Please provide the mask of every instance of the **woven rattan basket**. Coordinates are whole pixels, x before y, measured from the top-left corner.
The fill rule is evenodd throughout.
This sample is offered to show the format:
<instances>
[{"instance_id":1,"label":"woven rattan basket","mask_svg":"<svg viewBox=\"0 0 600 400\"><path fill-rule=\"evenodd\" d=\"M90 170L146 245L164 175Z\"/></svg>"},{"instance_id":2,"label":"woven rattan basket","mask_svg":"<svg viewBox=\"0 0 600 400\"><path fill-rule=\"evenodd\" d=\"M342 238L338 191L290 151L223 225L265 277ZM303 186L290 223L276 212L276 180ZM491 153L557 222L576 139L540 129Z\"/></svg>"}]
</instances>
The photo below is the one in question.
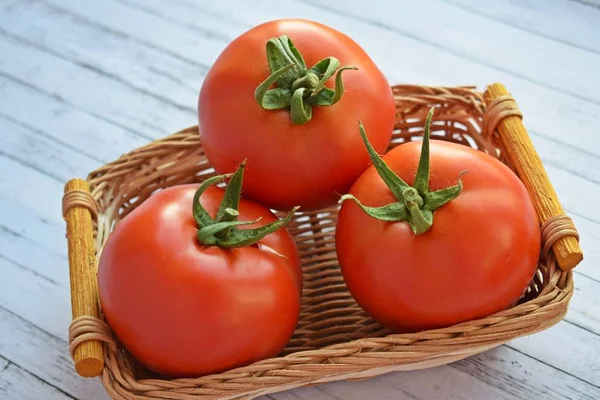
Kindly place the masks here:
<instances>
[{"instance_id":1,"label":"woven rattan basket","mask_svg":"<svg viewBox=\"0 0 600 400\"><path fill-rule=\"evenodd\" d=\"M70 330L71 351L77 371L84 376L99 376L109 395L116 399L248 399L297 387L331 381L365 378L393 371L421 369L449 363L490 349L518 337L543 330L559 322L567 312L568 303L573 293L572 268L581 258L577 243L577 232L556 201L557 210L548 213L548 205L537 205L536 193L530 189L542 221L542 248L537 274L518 305L488 317L441 329L405 334L393 334L375 322L359 308L347 290L337 264L334 237L337 208L298 214L289 228L299 247L304 273L304 289L299 322L292 340L280 356L218 374L191 379L163 380L150 375L119 344L102 318L98 305L95 281L96 259L115 224L155 191L174 185L201 181L214 174L203 153L196 127L191 127L131 152L91 173L86 181L72 180L67 184L62 209L67 223L73 313L74 320ZM397 118L391 148L421 136L425 117L431 106L437 106L432 131L432 139L451 141L474 147L500 158L522 176L524 170L515 165L514 152L502 146L499 123L521 124L518 108L510 96L502 95L491 101L481 93L467 87L444 88L401 85L393 87L397 109ZM556 254L558 241L568 253L564 257L571 266L558 266ZM533 175L546 177L543 167L526 164L531 168L542 168Z\"/></svg>"}]
</instances>

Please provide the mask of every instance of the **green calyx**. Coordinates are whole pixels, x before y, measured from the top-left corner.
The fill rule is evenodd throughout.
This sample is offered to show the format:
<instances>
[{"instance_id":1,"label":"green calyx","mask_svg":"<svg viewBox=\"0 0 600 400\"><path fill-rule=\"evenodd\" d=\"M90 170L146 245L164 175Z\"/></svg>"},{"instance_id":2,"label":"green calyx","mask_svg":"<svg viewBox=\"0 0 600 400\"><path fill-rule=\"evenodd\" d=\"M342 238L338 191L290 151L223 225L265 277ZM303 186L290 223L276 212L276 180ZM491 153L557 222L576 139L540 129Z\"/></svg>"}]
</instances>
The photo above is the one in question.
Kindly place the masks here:
<instances>
[{"instance_id":1,"label":"green calyx","mask_svg":"<svg viewBox=\"0 0 600 400\"><path fill-rule=\"evenodd\" d=\"M462 190L462 183L460 179L462 173L458 176L456 185L433 192L429 190L430 157L429 153L430 143L430 131L434 108L431 108L426 120L420 158L413 187L409 185L393 172L376 152L369 142L363 126L359 121L360 132L372 162L378 173L398 201L381 207L369 207L364 205L354 196L347 194L341 197L340 203L349 199L355 201L365 213L379 220L392 222L407 221L415 234L422 234L428 231L433 223L433 212L455 198L459 196Z\"/></svg>"},{"instance_id":2,"label":"green calyx","mask_svg":"<svg viewBox=\"0 0 600 400\"><path fill-rule=\"evenodd\" d=\"M251 229L239 229L238 226L256 224L261 218L250 221L238 221L239 214L238 210L241 193L245 164L244 160L234 174L230 174L215 176L204 181L195 193L193 201L193 215L198 227L197 240L205 246L216 246L226 248L235 248L253 245L269 234L288 224L299 207L296 207L284 218L260 227ZM208 187L222 182L231 177L215 218L211 217L199 201L200 197Z\"/></svg>"},{"instance_id":3,"label":"green calyx","mask_svg":"<svg viewBox=\"0 0 600 400\"><path fill-rule=\"evenodd\" d=\"M329 57L322 60L309 69L300 53L286 34L268 41L266 47L267 59L271 73L269 77L258 86L255 91L255 99L264 110L289 109L291 114L291 119L294 124L306 124L312 119L312 106L330 106L338 102L342 97L344 90L342 79L342 70L358 70L352 66L340 67L340 62L334 57ZM326 88L325 84L335 73L335 89ZM276 83L277 88L269 88Z\"/></svg>"}]
</instances>

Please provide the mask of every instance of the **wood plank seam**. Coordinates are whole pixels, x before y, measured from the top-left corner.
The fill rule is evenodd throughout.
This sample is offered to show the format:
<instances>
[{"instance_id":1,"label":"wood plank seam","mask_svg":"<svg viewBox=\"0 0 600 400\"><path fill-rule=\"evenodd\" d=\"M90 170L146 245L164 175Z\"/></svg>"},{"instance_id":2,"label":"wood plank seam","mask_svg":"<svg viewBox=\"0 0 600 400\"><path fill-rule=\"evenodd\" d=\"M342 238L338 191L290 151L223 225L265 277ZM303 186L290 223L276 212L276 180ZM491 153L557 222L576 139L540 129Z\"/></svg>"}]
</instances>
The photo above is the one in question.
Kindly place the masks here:
<instances>
[{"instance_id":1,"label":"wood plank seam","mask_svg":"<svg viewBox=\"0 0 600 400\"><path fill-rule=\"evenodd\" d=\"M451 0L435 0L444 3L468 12L493 21L539 36L543 38L576 48L583 51L586 51L592 54L600 55L600 52L597 51L570 41L564 40L558 37L551 36L535 30L504 20L496 18L480 11L478 9L459 4Z\"/></svg>"},{"instance_id":2,"label":"wood plank seam","mask_svg":"<svg viewBox=\"0 0 600 400\"><path fill-rule=\"evenodd\" d=\"M600 101L583 96L576 92L565 90L555 86L502 67L497 65L480 60L474 58L465 53L447 48L435 42L418 36L409 32L390 26L387 24L378 22L343 11L321 3L316 3L311 0L295 0L305 4L324 9L354 20L393 32L437 49L478 64L491 68L504 73L557 92L569 95L573 97L593 104L600 105Z\"/></svg>"},{"instance_id":3,"label":"wood plank seam","mask_svg":"<svg viewBox=\"0 0 600 400\"><path fill-rule=\"evenodd\" d=\"M67 101L60 97L47 92L43 89L37 86L24 81L19 78L13 76L2 71L0 71L0 76L33 90L43 95L54 99L100 120L127 131L132 134L148 140L154 140L154 138L140 131L131 128L119 122L114 121L102 115L78 106L77 105Z\"/></svg>"},{"instance_id":4,"label":"wood plank seam","mask_svg":"<svg viewBox=\"0 0 600 400\"><path fill-rule=\"evenodd\" d=\"M6 365L2 371L6 371L10 367L15 367L29 375L35 379L41 382L45 385L49 386L53 388L62 394L73 400L79 400L71 395L60 388L47 381L27 370L22 367L16 363L0 355L0 359L7 361Z\"/></svg>"},{"instance_id":5,"label":"wood plank seam","mask_svg":"<svg viewBox=\"0 0 600 400\"><path fill-rule=\"evenodd\" d=\"M179 27L183 27L195 33L196 34L201 33L205 37L221 41L226 44L233 40L233 37L226 36L214 31L199 29L197 27L175 20L168 18L164 15L157 12L149 8L136 3L132 3L124 0L113 0L116 2L124 5L135 10L141 11L148 14L159 18L171 24L173 24Z\"/></svg>"},{"instance_id":6,"label":"wood plank seam","mask_svg":"<svg viewBox=\"0 0 600 400\"><path fill-rule=\"evenodd\" d=\"M43 0L32 0L34 1L42 3L58 11L62 12L90 25L99 28L112 34L118 35L133 41L154 50L162 52L189 64L202 69L208 70L210 66L199 63L196 61L180 55L167 49L154 45L146 41L128 35L100 24L96 21L91 20L71 11L66 8L56 6L55 4L49 3Z\"/></svg>"}]
</instances>

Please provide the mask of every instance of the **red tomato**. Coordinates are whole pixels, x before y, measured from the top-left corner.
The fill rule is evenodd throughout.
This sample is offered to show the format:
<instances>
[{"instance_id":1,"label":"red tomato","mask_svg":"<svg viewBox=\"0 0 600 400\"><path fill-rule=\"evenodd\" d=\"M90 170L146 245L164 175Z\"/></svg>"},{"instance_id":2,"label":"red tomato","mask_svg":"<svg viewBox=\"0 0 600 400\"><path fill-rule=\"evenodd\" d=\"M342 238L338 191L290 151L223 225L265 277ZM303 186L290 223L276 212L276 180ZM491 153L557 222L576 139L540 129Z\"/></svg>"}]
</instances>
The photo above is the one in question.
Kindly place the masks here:
<instances>
[{"instance_id":1,"label":"red tomato","mask_svg":"<svg viewBox=\"0 0 600 400\"><path fill-rule=\"evenodd\" d=\"M242 159L248 158L248 167L244 184L244 195L272 208L286 210L299 204L303 210L316 209L335 204L340 194L345 193L368 165L369 159L360 138L356 134L356 124L359 117L372 134L369 138L377 150L383 151L389 142L395 121L395 106L393 96L386 78L360 46L347 36L319 23L303 20L277 20L260 25L246 32L229 44L213 65L206 77L201 89L198 106L200 135L206 155L216 170L221 173L232 172ZM267 61L265 46L269 40L287 34L304 59L307 68L332 55L340 61L340 66L353 66L359 69L344 71L342 80L345 91L339 101L332 106L312 106L312 119L304 124L293 124L289 109L265 110L255 100L255 89L272 74ZM334 76L325 84L329 89L334 87ZM304 93L305 99L311 93L308 88Z\"/></svg>"},{"instance_id":2,"label":"red tomato","mask_svg":"<svg viewBox=\"0 0 600 400\"><path fill-rule=\"evenodd\" d=\"M508 167L485 153L457 144L433 140L431 144L430 187L432 191L443 189L455 183L460 173L465 170L462 193L435 211L431 228L422 234L415 234L407 222L384 222L368 215L353 201L344 201L337 221L336 250L346 284L359 305L378 321L396 331L416 331L446 326L486 316L509 307L517 302L531 280L536 269L540 248L540 231L538 219L531 199L524 185ZM350 191L364 206L379 207L398 201L372 165L355 182ZM383 157L390 169L411 186L414 182L420 155L420 141L399 145Z\"/></svg>"},{"instance_id":3,"label":"red tomato","mask_svg":"<svg viewBox=\"0 0 600 400\"><path fill-rule=\"evenodd\" d=\"M163 190L150 197L121 221L111 234L100 258L98 277L100 301L107 321L121 342L135 357L149 368L161 374L178 377L193 377L218 372L277 355L287 344L295 328L299 313L299 292L302 278L296 245L287 230L280 229L259 240L258 245L227 249L214 246L203 246L196 239L197 226L192 214L192 201L198 185L183 185ZM263 206L242 199L239 206L239 219L246 222L261 217L260 225L275 221L276 217ZM217 187L209 187L200 198L200 202L211 216L215 215L225 192Z\"/></svg>"}]
</instances>

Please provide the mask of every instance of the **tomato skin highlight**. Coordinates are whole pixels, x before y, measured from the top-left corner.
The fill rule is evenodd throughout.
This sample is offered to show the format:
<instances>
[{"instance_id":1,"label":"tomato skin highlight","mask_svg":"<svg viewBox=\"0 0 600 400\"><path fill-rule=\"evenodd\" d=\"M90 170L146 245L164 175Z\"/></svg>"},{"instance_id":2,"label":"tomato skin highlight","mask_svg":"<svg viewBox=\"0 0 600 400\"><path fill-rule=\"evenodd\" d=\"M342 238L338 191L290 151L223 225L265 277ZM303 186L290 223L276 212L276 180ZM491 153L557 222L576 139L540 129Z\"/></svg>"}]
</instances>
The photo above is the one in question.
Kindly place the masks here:
<instances>
[{"instance_id":1,"label":"tomato skin highlight","mask_svg":"<svg viewBox=\"0 0 600 400\"><path fill-rule=\"evenodd\" d=\"M204 80L198 102L199 130L203 147L212 166L220 173L232 172L243 159L249 159L244 182L244 196L272 208L286 211L299 204L304 211L334 205L369 164L369 158L360 139L356 134L356 125L359 118L371 134L369 138L377 151L383 151L389 143L395 120L395 106L392 91L385 77L365 52L348 36L318 23L304 20L277 20L260 25L246 32L229 44L215 62ZM265 47L268 40L285 34L289 36L309 67L330 55L338 58L342 66L349 65L357 67L358 71L345 71L343 77L345 91L340 101L332 106L313 107L313 119L304 125L292 124L289 110L263 110L254 99L255 88L270 75ZM327 82L327 87L333 87L333 78Z\"/></svg>"},{"instance_id":2,"label":"tomato skin highlight","mask_svg":"<svg viewBox=\"0 0 600 400\"><path fill-rule=\"evenodd\" d=\"M296 245L287 230L281 229L261 239L257 246L228 249L201 245L196 239L197 226L192 215L192 200L198 184L175 186L154 194L118 223L107 241L99 262L98 279L100 301L106 319L120 341L140 361L151 370L168 377L194 377L222 371L276 355L286 346L294 331L298 320L302 277ZM239 220L250 221L262 216L261 222L245 228L261 226L277 219L270 211L258 204L242 199L239 208ZM211 215L215 215L224 193L222 189L210 186L200 198L201 203ZM260 246L267 246L274 251L263 250Z\"/></svg>"},{"instance_id":3,"label":"tomato skin highlight","mask_svg":"<svg viewBox=\"0 0 600 400\"><path fill-rule=\"evenodd\" d=\"M462 145L433 140L431 144L430 179L431 190L439 190L454 184L461 171L469 171L461 178L465 187L460 195L434 212L433 227L423 235L414 235L407 222L384 222L368 216L352 201L343 202L336 228L336 250L343 275L350 292L362 308L380 323L396 331L417 331L442 327L486 316L510 307L518 300L535 274L540 248L540 231L538 218L530 197L521 181L508 167L488 155ZM378 207L397 201L372 165L359 177L349 191L366 205ZM409 184L413 184L421 150L419 141L398 146L382 157L390 168Z\"/></svg>"}]
</instances>

